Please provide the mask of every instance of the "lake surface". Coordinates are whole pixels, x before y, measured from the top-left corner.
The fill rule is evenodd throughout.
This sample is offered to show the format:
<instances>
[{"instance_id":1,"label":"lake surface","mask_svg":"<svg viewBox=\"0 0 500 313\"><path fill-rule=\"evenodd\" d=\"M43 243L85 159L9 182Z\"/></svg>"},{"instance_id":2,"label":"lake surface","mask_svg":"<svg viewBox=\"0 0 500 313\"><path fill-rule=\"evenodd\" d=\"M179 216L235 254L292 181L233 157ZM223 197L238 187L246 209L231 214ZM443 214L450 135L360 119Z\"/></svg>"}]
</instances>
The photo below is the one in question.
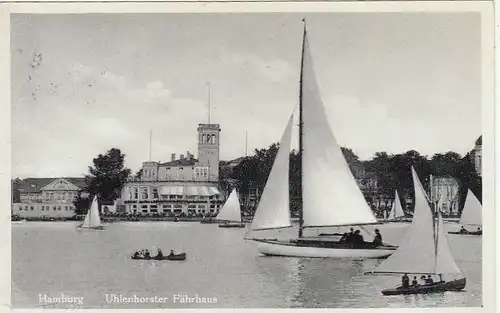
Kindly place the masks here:
<instances>
[{"instance_id":1,"label":"lake surface","mask_svg":"<svg viewBox=\"0 0 500 313\"><path fill-rule=\"evenodd\" d=\"M52 307L56 308L76 307L72 305L40 303L39 294L46 294L50 297L75 296L84 297L82 308L292 308L296 307L315 308L344 308L425 307L482 306L481 287L481 237L448 235L448 240L457 264L467 279L466 291L423 295L393 296L381 296L381 290L399 284L400 278L396 276L367 276L362 274L378 264L381 260L369 260L359 261L349 260L265 257L258 253L255 243L243 240L246 229L224 229L212 224L161 222L128 222L108 224L106 231L76 230L77 222L29 222L12 224L12 303L14 308ZM148 249L155 254L155 247L161 247L166 254L171 249L188 254L188 260L184 262L133 261L129 256L138 249ZM393 223L379 227L386 242L396 245L410 224ZM114 294L126 297L169 297L165 303L108 303L105 294ZM217 303L181 303L173 300L174 295L186 295L192 297L216 298ZM277 237L297 236L293 228L272 233ZM445 224L448 230L459 229L457 224Z\"/></svg>"}]
</instances>

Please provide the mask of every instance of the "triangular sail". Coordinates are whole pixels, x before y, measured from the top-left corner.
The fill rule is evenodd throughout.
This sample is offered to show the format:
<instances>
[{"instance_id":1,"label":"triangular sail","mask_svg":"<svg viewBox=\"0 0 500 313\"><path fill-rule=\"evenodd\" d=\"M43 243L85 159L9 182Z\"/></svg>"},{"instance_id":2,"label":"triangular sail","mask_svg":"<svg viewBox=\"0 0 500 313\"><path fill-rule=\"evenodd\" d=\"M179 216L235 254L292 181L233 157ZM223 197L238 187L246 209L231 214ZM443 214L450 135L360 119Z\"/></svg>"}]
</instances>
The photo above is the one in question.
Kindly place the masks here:
<instances>
[{"instance_id":1,"label":"triangular sail","mask_svg":"<svg viewBox=\"0 0 500 313\"><path fill-rule=\"evenodd\" d=\"M462 225L467 225L482 226L482 205L473 193L469 189L468 191L465 203L459 223Z\"/></svg>"},{"instance_id":2,"label":"triangular sail","mask_svg":"<svg viewBox=\"0 0 500 313\"><path fill-rule=\"evenodd\" d=\"M287 227L291 227L290 213L289 208L289 171L291 139L293 120L293 115L289 120L281 139L278 151L268 178L262 195L252 221L251 230L260 230L282 228Z\"/></svg>"},{"instance_id":3,"label":"triangular sail","mask_svg":"<svg viewBox=\"0 0 500 313\"><path fill-rule=\"evenodd\" d=\"M395 219L400 218L405 216L399 197L397 190L395 192L395 200L394 200L392 209L389 216L389 219Z\"/></svg>"},{"instance_id":4,"label":"triangular sail","mask_svg":"<svg viewBox=\"0 0 500 313\"><path fill-rule=\"evenodd\" d=\"M427 201L425 192L415 171L412 166L412 171L415 193L415 203L414 216L410 228L406 233L397 250L387 259L371 272L376 273L399 273L430 274L434 273L435 265L436 253L434 235L434 220L432 211Z\"/></svg>"},{"instance_id":5,"label":"triangular sail","mask_svg":"<svg viewBox=\"0 0 500 313\"><path fill-rule=\"evenodd\" d=\"M350 170L339 145L330 128L315 77L308 41L307 34L304 34L304 47L302 74L302 107L303 121L302 130L303 134L302 171L303 218L305 227L337 226L346 225L378 223L360 190Z\"/></svg>"},{"instance_id":6,"label":"triangular sail","mask_svg":"<svg viewBox=\"0 0 500 313\"><path fill-rule=\"evenodd\" d=\"M101 226L101 222L98 210L98 205L97 196L94 196L90 209L88 211L84 221L81 227L88 228L99 226Z\"/></svg>"},{"instance_id":7,"label":"triangular sail","mask_svg":"<svg viewBox=\"0 0 500 313\"><path fill-rule=\"evenodd\" d=\"M461 271L456 264L451 252L446 236L446 233L444 229L444 225L442 217L440 213L438 213L438 221L437 244L437 252L435 270L434 272L437 274L442 274L446 275L457 276L461 275Z\"/></svg>"},{"instance_id":8,"label":"triangular sail","mask_svg":"<svg viewBox=\"0 0 500 313\"><path fill-rule=\"evenodd\" d=\"M230 195L225 203L221 209L215 219L222 221L226 221L241 222L241 211L240 204L236 190L237 189L233 189Z\"/></svg>"}]
</instances>

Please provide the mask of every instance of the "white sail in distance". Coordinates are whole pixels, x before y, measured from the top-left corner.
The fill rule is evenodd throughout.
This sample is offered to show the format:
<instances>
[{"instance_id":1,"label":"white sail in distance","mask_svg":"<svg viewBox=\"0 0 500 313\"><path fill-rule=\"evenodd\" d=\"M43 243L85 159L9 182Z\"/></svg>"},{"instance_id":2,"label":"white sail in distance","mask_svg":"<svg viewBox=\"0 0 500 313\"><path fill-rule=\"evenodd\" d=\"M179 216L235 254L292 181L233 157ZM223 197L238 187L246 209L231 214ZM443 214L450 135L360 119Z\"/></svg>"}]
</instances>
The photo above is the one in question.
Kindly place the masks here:
<instances>
[{"instance_id":1,"label":"white sail in distance","mask_svg":"<svg viewBox=\"0 0 500 313\"><path fill-rule=\"evenodd\" d=\"M241 222L241 209L240 204L236 190L237 189L233 189L224 205L223 205L215 219L222 221L226 221Z\"/></svg>"},{"instance_id":2,"label":"white sail in distance","mask_svg":"<svg viewBox=\"0 0 500 313\"><path fill-rule=\"evenodd\" d=\"M467 225L482 226L482 205L474 194L469 189L468 191L466 199L459 223L462 225Z\"/></svg>"},{"instance_id":3,"label":"white sail in distance","mask_svg":"<svg viewBox=\"0 0 500 313\"><path fill-rule=\"evenodd\" d=\"M389 216L389 219L395 219L400 218L405 216L399 197L397 190L395 192L395 200L394 200L392 209Z\"/></svg>"},{"instance_id":4,"label":"white sail in distance","mask_svg":"<svg viewBox=\"0 0 500 313\"><path fill-rule=\"evenodd\" d=\"M397 250L387 259L372 271L372 273L397 273L430 274L434 273L436 264L436 251L434 231L434 220L432 211L427 201L424 189L413 167L411 167L415 192L415 206L413 219L410 228L406 233Z\"/></svg>"},{"instance_id":5,"label":"white sail in distance","mask_svg":"<svg viewBox=\"0 0 500 313\"><path fill-rule=\"evenodd\" d=\"M289 204L289 175L290 153L293 119L293 114L289 120L281 139L278 151L268 178L251 225L251 230L261 230L291 227Z\"/></svg>"},{"instance_id":6,"label":"white sail in distance","mask_svg":"<svg viewBox=\"0 0 500 313\"><path fill-rule=\"evenodd\" d=\"M378 223L358 186L330 127L315 76L308 40L306 32L304 40L304 49L302 73L302 105L303 123L302 128L303 138L302 161L302 183L303 217L305 227L339 226L348 225Z\"/></svg>"},{"instance_id":7,"label":"white sail in distance","mask_svg":"<svg viewBox=\"0 0 500 313\"><path fill-rule=\"evenodd\" d=\"M101 222L98 209L98 203L97 196L94 196L90 209L88 211L84 221L81 227L87 228L98 227L96 226L101 226Z\"/></svg>"}]
</instances>

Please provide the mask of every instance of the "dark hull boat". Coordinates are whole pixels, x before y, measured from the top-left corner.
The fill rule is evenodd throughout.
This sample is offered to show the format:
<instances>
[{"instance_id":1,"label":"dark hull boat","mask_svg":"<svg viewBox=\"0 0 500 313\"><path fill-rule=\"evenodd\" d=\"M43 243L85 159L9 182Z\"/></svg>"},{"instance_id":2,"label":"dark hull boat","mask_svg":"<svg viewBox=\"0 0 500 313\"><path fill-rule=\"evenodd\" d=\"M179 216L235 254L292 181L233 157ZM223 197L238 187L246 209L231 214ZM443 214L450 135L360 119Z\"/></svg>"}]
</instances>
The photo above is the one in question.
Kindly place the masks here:
<instances>
[{"instance_id":1,"label":"dark hull boat","mask_svg":"<svg viewBox=\"0 0 500 313\"><path fill-rule=\"evenodd\" d=\"M244 223L238 224L231 224L227 223L229 224L218 224L219 228L245 228L245 224Z\"/></svg>"},{"instance_id":2,"label":"dark hull boat","mask_svg":"<svg viewBox=\"0 0 500 313\"><path fill-rule=\"evenodd\" d=\"M463 232L457 231L459 232L448 232L448 234L465 235L482 236L482 231L467 232Z\"/></svg>"},{"instance_id":3,"label":"dark hull boat","mask_svg":"<svg viewBox=\"0 0 500 313\"><path fill-rule=\"evenodd\" d=\"M187 259L186 253L182 253L178 254L163 256L163 258L156 258L158 257L149 258L137 257L131 256L131 259L136 260L148 260L165 261L163 260L172 261L183 261Z\"/></svg>"},{"instance_id":4,"label":"dark hull boat","mask_svg":"<svg viewBox=\"0 0 500 313\"><path fill-rule=\"evenodd\" d=\"M442 216L438 210L434 211L429 205L427 196L421 183L413 167L411 167L415 193L415 213L412 224L406 233L396 252L370 272L365 274L392 274L403 275L401 279L403 284L394 288L382 290L382 295L398 295L419 294L436 293L448 291L459 291L465 288L466 282L451 253L447 240ZM439 275L439 281L422 285L401 287L410 281L409 275L415 275L414 279L420 274L422 279L431 279L435 275Z\"/></svg>"},{"instance_id":5,"label":"dark hull boat","mask_svg":"<svg viewBox=\"0 0 500 313\"><path fill-rule=\"evenodd\" d=\"M416 287L403 288L403 286L395 288L383 290L382 294L387 296L392 295L398 295L421 294L434 293L450 291L459 291L464 289L466 284L466 278L459 279L447 282L436 282L432 284L426 285L420 285Z\"/></svg>"}]
</instances>

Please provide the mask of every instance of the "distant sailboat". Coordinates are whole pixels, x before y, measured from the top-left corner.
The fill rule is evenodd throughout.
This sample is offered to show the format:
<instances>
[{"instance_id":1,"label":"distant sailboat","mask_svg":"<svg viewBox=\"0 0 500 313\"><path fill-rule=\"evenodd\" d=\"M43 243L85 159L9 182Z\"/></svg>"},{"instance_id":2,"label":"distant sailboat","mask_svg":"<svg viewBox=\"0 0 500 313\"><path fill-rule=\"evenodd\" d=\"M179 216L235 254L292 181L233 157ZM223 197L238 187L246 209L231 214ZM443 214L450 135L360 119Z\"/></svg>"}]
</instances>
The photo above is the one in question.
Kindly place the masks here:
<instances>
[{"instance_id":1,"label":"distant sailboat","mask_svg":"<svg viewBox=\"0 0 500 313\"><path fill-rule=\"evenodd\" d=\"M218 214L215 218L215 220L226 222L218 226L224 228L244 228L245 224L242 222L241 215L241 208L236 189L233 189L230 195ZM236 222L232 224L231 222Z\"/></svg>"},{"instance_id":2,"label":"distant sailboat","mask_svg":"<svg viewBox=\"0 0 500 313\"><path fill-rule=\"evenodd\" d=\"M88 211L83 223L77 227L87 229L104 230L105 228L101 222L98 209L98 203L97 196L94 196L90 209Z\"/></svg>"},{"instance_id":3,"label":"distant sailboat","mask_svg":"<svg viewBox=\"0 0 500 313\"><path fill-rule=\"evenodd\" d=\"M442 215L437 211L437 224L432 210L429 205L425 192L413 167L412 168L412 173L415 191L415 208L413 220L409 229L395 253L377 267L372 271L365 274L391 274L432 275L438 275L440 280L436 282L415 286L401 286L391 289L383 290L381 294L388 295L413 294L463 290L466 284L466 280L462 275L454 260L449 247L444 229Z\"/></svg>"},{"instance_id":4,"label":"distant sailboat","mask_svg":"<svg viewBox=\"0 0 500 313\"><path fill-rule=\"evenodd\" d=\"M482 229L481 231L482 221L482 205L474 194L469 189L468 191L466 199L459 223L462 225L462 229L457 232L449 232L450 234L473 235L482 235ZM465 228L468 226L468 228L475 227L478 229L474 231L470 231Z\"/></svg>"},{"instance_id":5,"label":"distant sailboat","mask_svg":"<svg viewBox=\"0 0 500 313\"><path fill-rule=\"evenodd\" d=\"M246 239L256 240L260 253L267 255L301 257L366 258L383 258L392 254L397 247L360 241L355 244L348 243L342 239L334 241L330 238L320 237L303 237L303 229L310 228L379 224L365 200L351 172L340 148L330 128L315 77L305 26L304 26L300 82L299 109L300 113L299 138L299 147L301 158L302 191L299 212L299 224L298 239L285 240L261 239L247 235ZM281 139L279 149L253 219L250 231L255 236L259 231L291 227L289 203L289 158L293 120L293 115L289 120Z\"/></svg>"},{"instance_id":6,"label":"distant sailboat","mask_svg":"<svg viewBox=\"0 0 500 313\"><path fill-rule=\"evenodd\" d=\"M395 198L393 203L392 208L387 218L386 222L404 222L409 221L405 219L405 214L403 210L397 190L395 192Z\"/></svg>"}]
</instances>

